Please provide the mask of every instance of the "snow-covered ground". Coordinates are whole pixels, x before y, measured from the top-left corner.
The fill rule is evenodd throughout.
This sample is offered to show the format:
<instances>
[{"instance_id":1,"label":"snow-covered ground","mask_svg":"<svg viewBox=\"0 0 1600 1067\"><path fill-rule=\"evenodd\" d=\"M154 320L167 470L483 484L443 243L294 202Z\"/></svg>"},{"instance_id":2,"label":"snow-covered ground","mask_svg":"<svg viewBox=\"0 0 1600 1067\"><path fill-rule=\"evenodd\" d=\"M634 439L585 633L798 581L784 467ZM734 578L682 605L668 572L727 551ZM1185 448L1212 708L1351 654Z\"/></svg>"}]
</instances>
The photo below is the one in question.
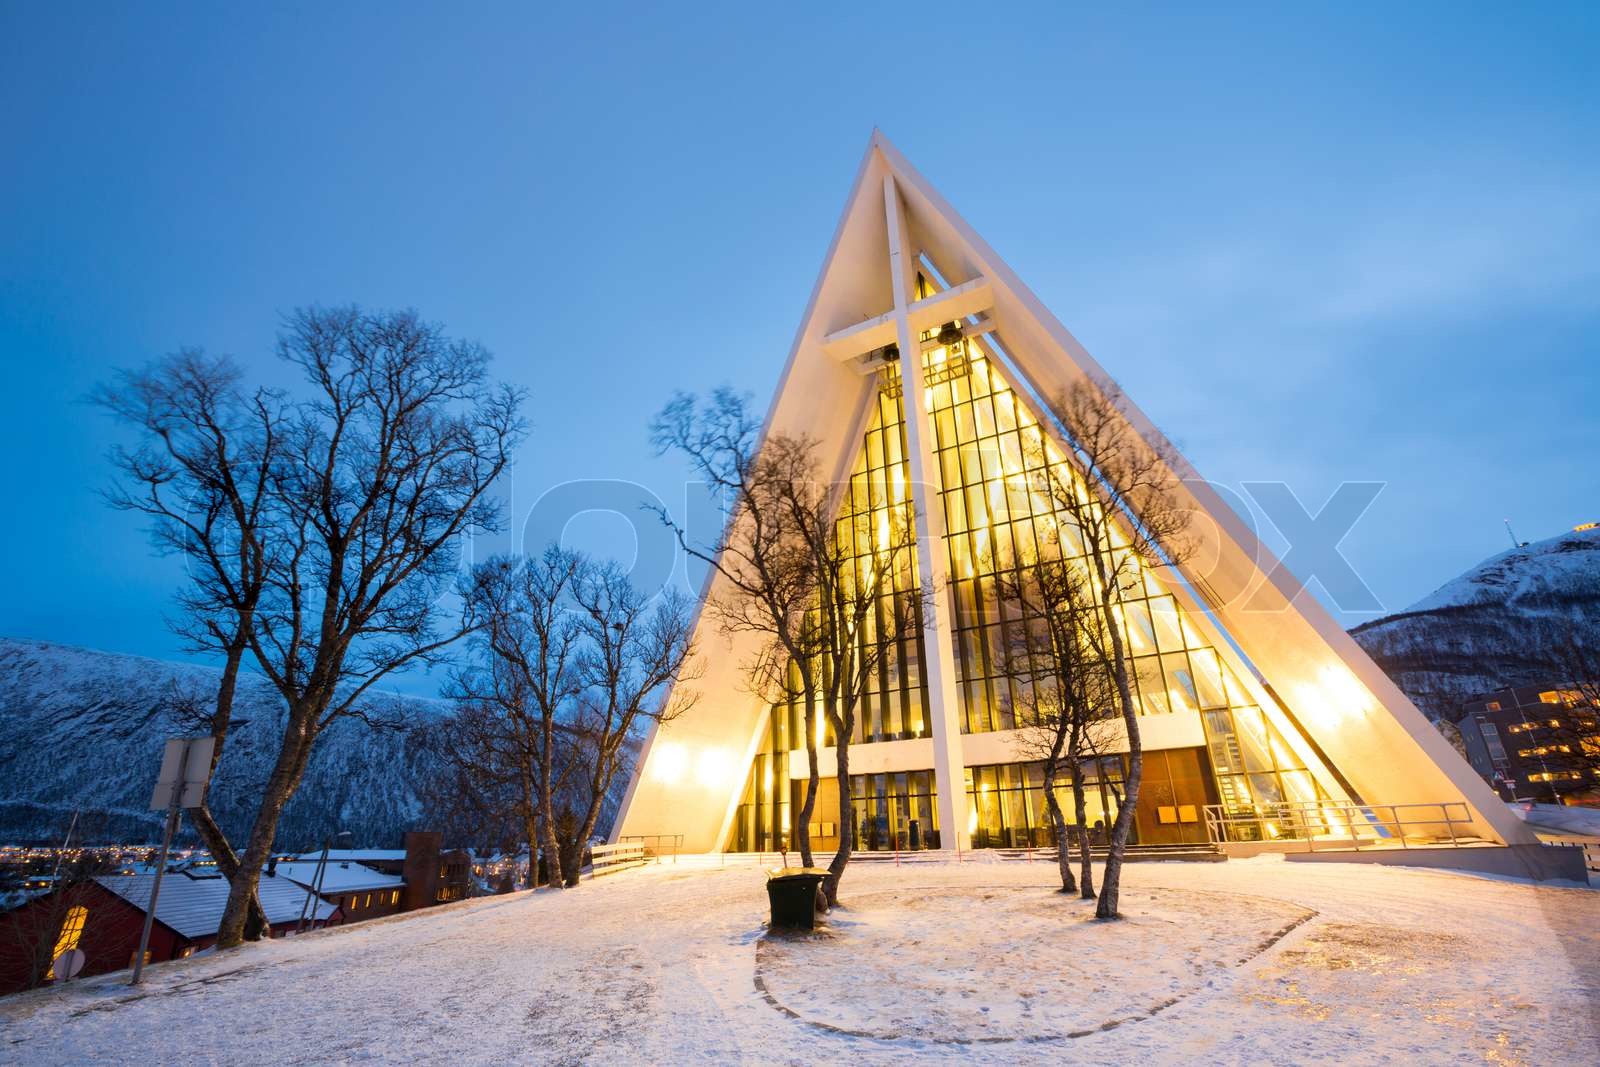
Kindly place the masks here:
<instances>
[{"instance_id":1,"label":"snow-covered ground","mask_svg":"<svg viewBox=\"0 0 1600 1067\"><path fill-rule=\"evenodd\" d=\"M970 1060L985 1062L1403 1063L1480 1061L1564 1064L1600 1063L1600 891L1362 865L1297 864L1267 857L1219 864L1141 863L1127 869L1123 924L1094 924L1082 903L1050 893L1053 866L1039 862L856 864L846 877L847 907L813 937L764 938L764 877L757 866L654 865L571 890L486 899L155 967L137 991L116 975L0 1001L0 1061L36 1064L121 1061L254 1063L795 1062Z\"/></svg>"}]
</instances>

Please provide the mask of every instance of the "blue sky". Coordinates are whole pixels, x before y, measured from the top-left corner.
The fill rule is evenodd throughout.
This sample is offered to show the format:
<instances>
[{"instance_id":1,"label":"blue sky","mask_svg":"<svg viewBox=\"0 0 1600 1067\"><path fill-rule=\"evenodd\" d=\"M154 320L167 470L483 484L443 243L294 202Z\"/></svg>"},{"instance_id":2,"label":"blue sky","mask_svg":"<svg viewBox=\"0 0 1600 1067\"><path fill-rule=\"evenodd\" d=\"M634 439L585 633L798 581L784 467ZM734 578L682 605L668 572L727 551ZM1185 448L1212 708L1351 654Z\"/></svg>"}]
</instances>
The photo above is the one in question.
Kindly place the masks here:
<instances>
[{"instance_id":1,"label":"blue sky","mask_svg":"<svg viewBox=\"0 0 1600 1067\"><path fill-rule=\"evenodd\" d=\"M530 387L535 431L511 486L513 516L566 478L631 478L673 500L682 470L649 454L644 423L674 389L732 383L766 403L871 127L879 124L1214 481L1284 480L1314 510L1347 478L1388 483L1343 550L1386 607L1397 610L1507 543L1502 518L1532 540L1599 517L1600 285L1600 21L1592 5L1273 5L1034 7L795 5L779 15L747 6L314 5L249 8L2 3L0 7L0 429L8 461L0 469L0 633L169 657L179 646L163 625L178 565L152 557L134 519L107 512L95 495L116 430L78 399L112 371L187 344L233 354L265 375L279 315L313 302L414 307L496 352L498 373ZM622 519L590 514L568 528L569 539L604 552L632 551Z\"/></svg>"}]
</instances>

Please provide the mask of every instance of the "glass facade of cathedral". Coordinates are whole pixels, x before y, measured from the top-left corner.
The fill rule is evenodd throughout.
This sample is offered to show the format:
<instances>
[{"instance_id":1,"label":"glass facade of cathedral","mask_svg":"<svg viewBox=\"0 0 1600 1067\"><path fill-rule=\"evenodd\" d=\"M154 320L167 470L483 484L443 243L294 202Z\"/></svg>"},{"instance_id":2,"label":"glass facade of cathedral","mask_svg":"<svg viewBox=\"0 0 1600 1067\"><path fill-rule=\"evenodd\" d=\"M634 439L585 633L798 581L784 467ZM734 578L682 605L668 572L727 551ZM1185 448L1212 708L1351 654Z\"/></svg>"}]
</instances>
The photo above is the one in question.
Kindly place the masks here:
<instances>
[{"instance_id":1,"label":"glass facade of cathedral","mask_svg":"<svg viewBox=\"0 0 1600 1067\"><path fill-rule=\"evenodd\" d=\"M958 718L964 735L1017 729L1017 711L1029 703L1003 666L1005 650L1019 648L1015 629L1034 624L1020 604L1001 595L1006 581L1044 558L1082 556L1075 526L1048 487L1081 484L1064 456L979 343L966 341L924 352L925 386L941 489L957 682ZM1141 716L1197 715L1203 728L1207 801L1241 810L1265 810L1277 804L1326 800L1302 758L1284 741L1236 675L1158 578L1147 570L1123 593L1118 610ZM900 379L896 363L879 370L879 387L838 521L838 536L859 553L872 552L875 531L896 512L909 522L909 470ZM798 811L805 769L800 737L802 710L793 702L773 707L766 741L750 772L730 848L771 850ZM1041 844L1049 836L1038 765L1012 764L966 769L974 846ZM937 847L932 771L851 778L860 849ZM922 682L922 634L897 635L882 651L881 667L858 711L855 744L926 737L931 719ZM1108 824L1115 815L1124 758L1112 757L1092 769L1095 812L1086 822ZM810 828L819 851L837 839L837 790L821 795ZM1161 822L1191 823L1194 805L1175 802L1153 808ZM881 597L908 596L918 580L912 564ZM1168 784L1181 793L1190 776L1175 770Z\"/></svg>"}]
</instances>

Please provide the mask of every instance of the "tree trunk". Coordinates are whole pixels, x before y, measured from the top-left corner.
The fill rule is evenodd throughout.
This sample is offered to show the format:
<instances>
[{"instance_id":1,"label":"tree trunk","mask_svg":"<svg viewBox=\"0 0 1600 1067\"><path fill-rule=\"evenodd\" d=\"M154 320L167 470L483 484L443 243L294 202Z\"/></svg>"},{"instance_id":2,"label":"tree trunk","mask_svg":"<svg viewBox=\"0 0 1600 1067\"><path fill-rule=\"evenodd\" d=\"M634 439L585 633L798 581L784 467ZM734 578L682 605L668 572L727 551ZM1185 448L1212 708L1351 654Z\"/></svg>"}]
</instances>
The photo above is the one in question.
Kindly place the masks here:
<instances>
[{"instance_id":1,"label":"tree trunk","mask_svg":"<svg viewBox=\"0 0 1600 1067\"><path fill-rule=\"evenodd\" d=\"M562 851L561 864L564 876L563 888L574 888L580 884L581 871L586 840L572 829L572 819L569 809L563 808L561 823L568 832L564 835L558 835Z\"/></svg>"},{"instance_id":2,"label":"tree trunk","mask_svg":"<svg viewBox=\"0 0 1600 1067\"><path fill-rule=\"evenodd\" d=\"M530 889L535 889L539 886L538 873L538 860L540 843L538 831L538 820L531 812L524 817L524 836L529 846L530 852L530 859L526 887Z\"/></svg>"},{"instance_id":3,"label":"tree trunk","mask_svg":"<svg viewBox=\"0 0 1600 1067\"><path fill-rule=\"evenodd\" d=\"M1130 723L1128 729L1130 753L1130 764L1123 799L1113 826L1101 882L1101 888L1096 913L1098 919L1120 919L1118 908L1123 857L1132 828L1142 774L1142 756L1136 723ZM1130 713L1125 719L1135 719Z\"/></svg>"},{"instance_id":4,"label":"tree trunk","mask_svg":"<svg viewBox=\"0 0 1600 1067\"><path fill-rule=\"evenodd\" d=\"M606 770L610 764L609 758L603 754L598 757L596 772L590 779L591 798L582 824L577 835L579 862L580 866L582 850L590 840L596 826L605 794L606 783L614 776L614 772ZM569 887L576 887L578 883L578 866L575 866L569 880Z\"/></svg>"},{"instance_id":5,"label":"tree trunk","mask_svg":"<svg viewBox=\"0 0 1600 1067\"><path fill-rule=\"evenodd\" d=\"M524 827L524 836L530 849L530 861L527 879L527 888L535 889L539 886L538 871L538 861L540 842L538 827L538 808L533 787L533 771L525 755L519 761L519 789L521 796L521 811Z\"/></svg>"},{"instance_id":6,"label":"tree trunk","mask_svg":"<svg viewBox=\"0 0 1600 1067\"><path fill-rule=\"evenodd\" d=\"M1074 758L1071 773L1071 780L1074 797L1076 824L1074 835L1077 841L1080 859L1079 889L1081 899L1095 899L1095 894L1092 870L1090 833L1086 823L1086 802L1081 763Z\"/></svg>"},{"instance_id":7,"label":"tree trunk","mask_svg":"<svg viewBox=\"0 0 1600 1067\"><path fill-rule=\"evenodd\" d=\"M250 618L247 614L240 624L238 635L227 646L212 718L213 751L207 779L213 777L221 760L226 742L237 685L237 676L248 642L246 636ZM209 810L208 802L203 801L201 806L189 812L191 822L213 859L220 874L231 885L239 870L239 861L236 853ZM253 941L270 935L270 925L260 904L258 893L252 892L249 899L244 937Z\"/></svg>"},{"instance_id":8,"label":"tree trunk","mask_svg":"<svg viewBox=\"0 0 1600 1067\"><path fill-rule=\"evenodd\" d=\"M852 854L854 838L854 810L850 798L849 775L849 731L841 730L835 744L840 815L839 831L840 835L839 846L829 866L829 876L824 880L823 887L827 903L830 908L838 904L839 883Z\"/></svg>"},{"instance_id":9,"label":"tree trunk","mask_svg":"<svg viewBox=\"0 0 1600 1067\"><path fill-rule=\"evenodd\" d=\"M1111 600L1114 594L1112 580L1096 556L1103 590L1101 608L1110 642L1118 700L1127 735L1129 767L1125 783L1125 794L1112 828L1095 917L1102 919L1119 919L1120 877L1124 854L1133 825L1142 778L1142 746L1136 705L1132 692L1124 646Z\"/></svg>"},{"instance_id":10,"label":"tree trunk","mask_svg":"<svg viewBox=\"0 0 1600 1067\"><path fill-rule=\"evenodd\" d=\"M285 744L263 791L262 800L235 878L230 883L230 892L218 931L217 948L222 949L237 947L244 939L250 900L257 895L261 870L269 856L282 811L298 782L313 740L310 734L315 717L314 713L289 729L300 734ZM291 709L291 720L298 714Z\"/></svg>"},{"instance_id":11,"label":"tree trunk","mask_svg":"<svg viewBox=\"0 0 1600 1067\"><path fill-rule=\"evenodd\" d=\"M817 714L812 690L808 685L803 695L806 711L804 718L805 744L808 761L808 772L807 785L801 809L796 818L796 844L801 854L802 867L814 867L814 858L810 835L810 822L820 788L816 732Z\"/></svg>"},{"instance_id":12,"label":"tree trunk","mask_svg":"<svg viewBox=\"0 0 1600 1067\"><path fill-rule=\"evenodd\" d=\"M1052 822L1058 854L1058 870L1061 883L1060 893L1072 893L1078 891L1072 869L1071 852L1069 846L1069 836L1065 819L1055 792L1055 783L1052 777L1046 776L1045 793L1048 812Z\"/></svg>"},{"instance_id":13,"label":"tree trunk","mask_svg":"<svg viewBox=\"0 0 1600 1067\"><path fill-rule=\"evenodd\" d=\"M564 889L562 857L555 824L556 820L553 798L552 770L555 757L553 745L553 723L547 713L541 724L542 752L539 758L539 802L542 824L542 838L546 867L546 883L550 888Z\"/></svg>"},{"instance_id":14,"label":"tree trunk","mask_svg":"<svg viewBox=\"0 0 1600 1067\"><path fill-rule=\"evenodd\" d=\"M219 873L231 885L238 873L240 865L237 856L206 805L188 811L192 824L214 860ZM270 936L270 925L259 902L259 895L255 892L249 897L245 931L245 939L254 940Z\"/></svg>"}]
</instances>

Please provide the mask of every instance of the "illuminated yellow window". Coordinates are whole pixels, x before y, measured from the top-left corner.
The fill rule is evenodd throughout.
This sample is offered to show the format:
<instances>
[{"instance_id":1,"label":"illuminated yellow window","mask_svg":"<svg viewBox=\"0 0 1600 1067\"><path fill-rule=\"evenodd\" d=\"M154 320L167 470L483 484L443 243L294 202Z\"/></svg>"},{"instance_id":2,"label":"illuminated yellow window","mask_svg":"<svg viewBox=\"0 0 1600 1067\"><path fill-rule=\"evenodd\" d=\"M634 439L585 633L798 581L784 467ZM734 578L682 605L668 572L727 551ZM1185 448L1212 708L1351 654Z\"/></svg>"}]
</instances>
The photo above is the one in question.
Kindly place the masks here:
<instances>
[{"instance_id":1,"label":"illuminated yellow window","mask_svg":"<svg viewBox=\"0 0 1600 1067\"><path fill-rule=\"evenodd\" d=\"M372 903L372 894L368 893L366 896L365 901L363 907L370 907Z\"/></svg>"},{"instance_id":2,"label":"illuminated yellow window","mask_svg":"<svg viewBox=\"0 0 1600 1067\"><path fill-rule=\"evenodd\" d=\"M51 957L53 961L63 953L77 948L82 936L87 916L87 908L83 906L73 906L68 910ZM54 962L47 977L54 979Z\"/></svg>"}]
</instances>

